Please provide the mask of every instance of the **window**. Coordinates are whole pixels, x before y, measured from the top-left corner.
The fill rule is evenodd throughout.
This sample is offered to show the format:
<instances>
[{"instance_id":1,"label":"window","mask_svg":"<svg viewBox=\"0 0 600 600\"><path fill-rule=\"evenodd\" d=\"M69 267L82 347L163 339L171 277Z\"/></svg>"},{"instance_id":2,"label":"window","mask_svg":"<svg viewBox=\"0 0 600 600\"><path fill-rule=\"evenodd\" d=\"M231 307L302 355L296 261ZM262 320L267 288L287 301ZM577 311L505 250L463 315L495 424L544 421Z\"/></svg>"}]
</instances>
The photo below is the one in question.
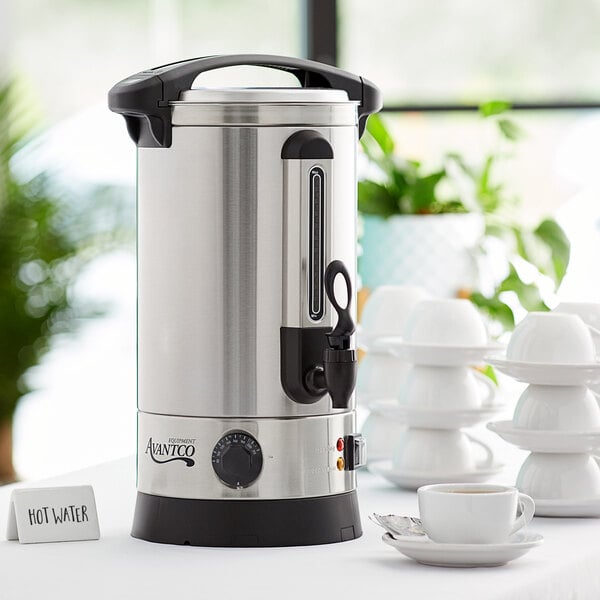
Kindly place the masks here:
<instances>
[{"instance_id":1,"label":"window","mask_svg":"<svg viewBox=\"0 0 600 600\"><path fill-rule=\"evenodd\" d=\"M600 37L596 34L600 23L600 4L594 0L570 3L559 0L506 1L500 4L467 0L423 0L416 2L405 0L339 0L338 5L340 29L339 50L340 66L364 74L383 87L386 105L446 103L478 103L495 97L513 101L546 102L550 100L600 101L600 82L597 76L597 58L600 51Z\"/></svg>"}]
</instances>

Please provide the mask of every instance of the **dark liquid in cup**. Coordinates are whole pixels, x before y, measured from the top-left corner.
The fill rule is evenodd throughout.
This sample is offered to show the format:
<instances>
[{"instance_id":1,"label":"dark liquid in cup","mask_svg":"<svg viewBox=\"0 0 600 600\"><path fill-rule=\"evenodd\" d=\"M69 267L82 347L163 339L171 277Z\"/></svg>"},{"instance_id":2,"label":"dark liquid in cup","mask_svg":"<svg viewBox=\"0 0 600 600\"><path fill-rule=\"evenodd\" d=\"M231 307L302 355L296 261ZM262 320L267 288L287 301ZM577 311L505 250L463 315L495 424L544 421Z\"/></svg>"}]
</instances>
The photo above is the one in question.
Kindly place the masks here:
<instances>
[{"instance_id":1,"label":"dark liquid in cup","mask_svg":"<svg viewBox=\"0 0 600 600\"><path fill-rule=\"evenodd\" d=\"M448 493L461 494L484 494L501 493L501 490L448 490Z\"/></svg>"}]
</instances>

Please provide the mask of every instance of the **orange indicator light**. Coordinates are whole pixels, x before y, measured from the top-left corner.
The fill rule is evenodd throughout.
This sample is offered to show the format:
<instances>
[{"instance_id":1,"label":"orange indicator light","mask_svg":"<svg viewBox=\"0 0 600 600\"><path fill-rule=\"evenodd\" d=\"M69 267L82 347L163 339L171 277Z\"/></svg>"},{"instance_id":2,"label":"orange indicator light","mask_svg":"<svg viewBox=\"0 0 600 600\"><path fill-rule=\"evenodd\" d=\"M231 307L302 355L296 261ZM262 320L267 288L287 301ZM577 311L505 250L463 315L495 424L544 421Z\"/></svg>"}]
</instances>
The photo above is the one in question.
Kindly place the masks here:
<instances>
[{"instance_id":1,"label":"orange indicator light","mask_svg":"<svg viewBox=\"0 0 600 600\"><path fill-rule=\"evenodd\" d=\"M343 458L339 457L337 460L336 466L339 471L343 471L345 466L345 462Z\"/></svg>"}]
</instances>

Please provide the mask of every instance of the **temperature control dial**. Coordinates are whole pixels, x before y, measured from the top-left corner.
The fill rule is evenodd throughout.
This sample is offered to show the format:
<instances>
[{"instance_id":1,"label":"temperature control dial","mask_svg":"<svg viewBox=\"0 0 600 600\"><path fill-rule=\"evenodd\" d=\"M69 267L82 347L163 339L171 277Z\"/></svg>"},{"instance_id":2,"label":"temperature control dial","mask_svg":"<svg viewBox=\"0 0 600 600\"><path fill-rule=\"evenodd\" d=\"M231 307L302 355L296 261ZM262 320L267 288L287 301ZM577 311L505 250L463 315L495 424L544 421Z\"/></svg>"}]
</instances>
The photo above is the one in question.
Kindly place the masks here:
<instances>
[{"instance_id":1,"label":"temperature control dial","mask_svg":"<svg viewBox=\"0 0 600 600\"><path fill-rule=\"evenodd\" d=\"M247 487L257 479L262 469L263 460L261 447L256 439L244 431L233 431L222 437L215 446L212 453L212 464L216 474L223 483L230 487L237 488Z\"/></svg>"}]
</instances>

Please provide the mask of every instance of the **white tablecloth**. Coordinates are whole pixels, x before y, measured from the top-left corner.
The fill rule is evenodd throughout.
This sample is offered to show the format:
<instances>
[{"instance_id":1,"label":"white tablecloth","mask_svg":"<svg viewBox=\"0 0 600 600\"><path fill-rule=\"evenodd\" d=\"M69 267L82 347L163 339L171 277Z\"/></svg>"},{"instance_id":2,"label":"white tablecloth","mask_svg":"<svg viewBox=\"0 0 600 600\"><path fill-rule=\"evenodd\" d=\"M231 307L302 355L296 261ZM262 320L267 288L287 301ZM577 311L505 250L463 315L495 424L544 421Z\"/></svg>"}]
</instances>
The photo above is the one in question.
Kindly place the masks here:
<instances>
[{"instance_id":1,"label":"white tablecloth","mask_svg":"<svg viewBox=\"0 0 600 600\"><path fill-rule=\"evenodd\" d=\"M359 480L364 536L356 541L324 546L275 549L216 549L159 545L132 539L129 534L135 497L134 458L126 458L45 481L44 485L92 484L95 488L102 538L98 541L29 545L0 541L0 600L29 599L93 600L97 599L224 600L233 599L338 600L382 598L451 600L456 599L518 599L563 600L600 598L600 519L534 519L532 528L545 536L546 542L519 560L504 567L477 569L454 569L430 567L414 563L380 541L382 531L366 518L369 512L417 514L416 494L399 491L372 475L361 472ZM6 521L11 486L0 488L0 513ZM500 480L510 481L514 475L509 471Z\"/></svg>"}]
</instances>

